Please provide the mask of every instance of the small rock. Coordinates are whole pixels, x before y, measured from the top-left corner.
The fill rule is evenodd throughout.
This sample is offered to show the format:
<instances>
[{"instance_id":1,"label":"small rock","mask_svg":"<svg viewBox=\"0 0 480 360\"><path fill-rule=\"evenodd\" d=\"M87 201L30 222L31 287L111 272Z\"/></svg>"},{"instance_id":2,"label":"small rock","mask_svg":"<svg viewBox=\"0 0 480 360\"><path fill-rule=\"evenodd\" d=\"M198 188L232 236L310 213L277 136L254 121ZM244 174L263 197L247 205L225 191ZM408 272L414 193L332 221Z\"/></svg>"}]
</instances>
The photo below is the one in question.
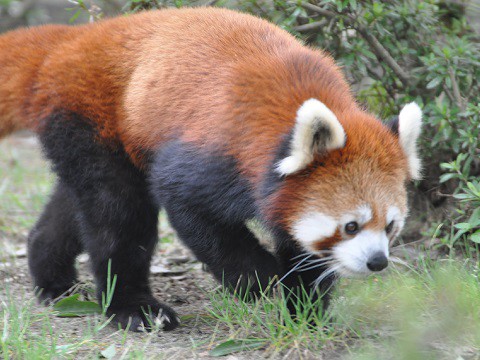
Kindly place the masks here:
<instances>
[{"instance_id":1,"label":"small rock","mask_svg":"<svg viewBox=\"0 0 480 360\"><path fill-rule=\"evenodd\" d=\"M15 251L13 255L18 258L26 257L27 253L27 251L26 247L23 247L21 248L16 251Z\"/></svg>"}]
</instances>

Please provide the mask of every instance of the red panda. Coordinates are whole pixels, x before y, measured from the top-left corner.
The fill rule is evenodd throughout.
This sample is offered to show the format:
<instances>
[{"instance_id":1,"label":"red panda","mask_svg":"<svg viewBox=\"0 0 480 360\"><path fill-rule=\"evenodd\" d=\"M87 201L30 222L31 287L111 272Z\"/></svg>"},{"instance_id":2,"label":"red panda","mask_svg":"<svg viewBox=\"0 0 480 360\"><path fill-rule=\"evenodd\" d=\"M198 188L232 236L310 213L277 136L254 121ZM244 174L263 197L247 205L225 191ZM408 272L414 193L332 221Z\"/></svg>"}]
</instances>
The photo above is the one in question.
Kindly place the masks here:
<instances>
[{"instance_id":1,"label":"red panda","mask_svg":"<svg viewBox=\"0 0 480 360\"><path fill-rule=\"evenodd\" d=\"M45 26L8 32L0 37L0 135L24 128L38 132L44 151L59 179L47 207L29 236L29 266L40 301L51 301L66 291L77 280L73 261L81 251L89 252L99 298L105 290L108 262L118 280L108 313L122 326L135 330L149 329L152 319L169 331L180 323L174 311L154 298L148 280L150 262L157 238L158 210L164 207L178 236L220 281L255 292L277 276L288 290L304 286L328 303L328 289L337 276L370 273L384 269L388 265L389 243L401 232L407 212L405 183L420 176L420 163L415 145L421 129L421 111L414 102L404 107L395 126L389 128L357 105L339 68L327 53L306 46L282 29L259 18L224 9L205 8L152 11L81 26ZM275 251L268 252L244 223L256 218L273 234Z\"/></svg>"}]
</instances>

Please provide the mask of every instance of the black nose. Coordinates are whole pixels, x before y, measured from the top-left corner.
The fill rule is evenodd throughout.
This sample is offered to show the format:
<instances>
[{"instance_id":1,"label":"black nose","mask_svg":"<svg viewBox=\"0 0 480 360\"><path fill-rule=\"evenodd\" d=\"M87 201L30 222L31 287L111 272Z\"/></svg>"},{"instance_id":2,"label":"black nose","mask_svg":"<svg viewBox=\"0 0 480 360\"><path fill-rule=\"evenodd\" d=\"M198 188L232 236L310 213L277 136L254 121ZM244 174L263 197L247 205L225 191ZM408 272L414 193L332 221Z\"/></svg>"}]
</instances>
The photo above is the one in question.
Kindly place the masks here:
<instances>
[{"instance_id":1,"label":"black nose","mask_svg":"<svg viewBox=\"0 0 480 360\"><path fill-rule=\"evenodd\" d=\"M384 254L383 252L377 252L371 256L367 264L368 269L372 271L380 271L387 267L388 265L388 260Z\"/></svg>"}]
</instances>

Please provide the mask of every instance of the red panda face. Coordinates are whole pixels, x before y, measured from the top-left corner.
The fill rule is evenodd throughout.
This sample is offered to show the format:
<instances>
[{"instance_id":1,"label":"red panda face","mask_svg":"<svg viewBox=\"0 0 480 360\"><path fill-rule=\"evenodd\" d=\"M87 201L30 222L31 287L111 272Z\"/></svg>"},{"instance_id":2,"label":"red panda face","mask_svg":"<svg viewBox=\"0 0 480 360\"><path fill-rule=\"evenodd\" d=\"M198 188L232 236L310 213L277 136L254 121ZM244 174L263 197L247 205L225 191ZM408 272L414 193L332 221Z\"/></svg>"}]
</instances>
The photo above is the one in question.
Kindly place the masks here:
<instances>
[{"instance_id":1,"label":"red panda face","mask_svg":"<svg viewBox=\"0 0 480 360\"><path fill-rule=\"evenodd\" d=\"M399 178L398 183L382 183L370 176L359 174L359 177L367 176L363 179L349 178L348 182L333 178L317 187L310 187L309 194L303 194L303 206L292 219L290 225L290 232L296 241L309 252L316 253L328 260L335 272L346 275L359 274L366 274L384 269L388 265L389 245L400 232L404 224L407 213L406 196L404 185L405 176ZM328 191L330 195L322 201L311 201L307 197L315 197ZM331 186L333 181L341 181L341 185L334 189ZM350 181L355 182L353 187ZM361 190L362 185L366 191Z\"/></svg>"},{"instance_id":2,"label":"red panda face","mask_svg":"<svg viewBox=\"0 0 480 360\"><path fill-rule=\"evenodd\" d=\"M277 203L284 219L284 224L293 238L306 250L324 257L332 272L345 275L364 274L382 270L388 265L389 245L402 229L407 215L407 203L406 182L413 177L418 177L420 165L416 152L415 143L420 131L421 113L417 106L410 104L400 114L398 136L368 114L359 111L348 114L339 114L340 120L318 100L309 100L299 110L292 140L290 156L282 160L276 170L286 176L284 185L279 192ZM311 134L321 128L321 134ZM305 125L309 116L311 126ZM303 108L306 104L309 108L308 112Z\"/></svg>"}]
</instances>

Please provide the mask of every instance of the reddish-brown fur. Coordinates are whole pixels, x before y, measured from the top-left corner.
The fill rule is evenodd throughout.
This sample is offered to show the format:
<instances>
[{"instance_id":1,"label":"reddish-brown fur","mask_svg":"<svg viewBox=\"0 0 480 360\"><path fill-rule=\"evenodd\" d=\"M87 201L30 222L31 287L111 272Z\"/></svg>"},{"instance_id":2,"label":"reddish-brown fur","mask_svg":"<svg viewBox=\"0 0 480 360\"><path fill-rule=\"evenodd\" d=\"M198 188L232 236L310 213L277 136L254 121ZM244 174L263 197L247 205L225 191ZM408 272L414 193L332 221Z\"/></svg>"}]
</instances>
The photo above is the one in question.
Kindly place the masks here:
<instances>
[{"instance_id":1,"label":"reddish-brown fur","mask_svg":"<svg viewBox=\"0 0 480 360\"><path fill-rule=\"evenodd\" d=\"M205 8L155 11L75 27L49 26L11 32L0 37L0 135L25 126L41 132L41 119L57 109L74 111L91 119L99 125L101 139L120 139L134 163L141 168L144 164L142 157L143 150L152 150L167 140L176 139L194 143L198 147L215 147L237 158L241 171L254 187L264 178L282 138L293 126L297 109L306 99L317 98L332 110L344 128L348 138L346 147L315 161L325 166L314 166L288 177L281 189L273 195L264 211L271 218L279 216L289 227L293 215L299 213L301 207L316 207L360 200L350 181L360 181L358 188L375 182L382 190L371 197L383 196L386 202L397 194L403 194L403 183L407 175L407 163L396 138L381 123L358 107L341 72L330 57L323 52L306 47L286 32L263 20L227 10ZM300 187L295 185L301 177L304 184ZM304 177L307 172L314 172L314 176ZM338 189L354 189L343 193Z\"/></svg>"}]
</instances>

